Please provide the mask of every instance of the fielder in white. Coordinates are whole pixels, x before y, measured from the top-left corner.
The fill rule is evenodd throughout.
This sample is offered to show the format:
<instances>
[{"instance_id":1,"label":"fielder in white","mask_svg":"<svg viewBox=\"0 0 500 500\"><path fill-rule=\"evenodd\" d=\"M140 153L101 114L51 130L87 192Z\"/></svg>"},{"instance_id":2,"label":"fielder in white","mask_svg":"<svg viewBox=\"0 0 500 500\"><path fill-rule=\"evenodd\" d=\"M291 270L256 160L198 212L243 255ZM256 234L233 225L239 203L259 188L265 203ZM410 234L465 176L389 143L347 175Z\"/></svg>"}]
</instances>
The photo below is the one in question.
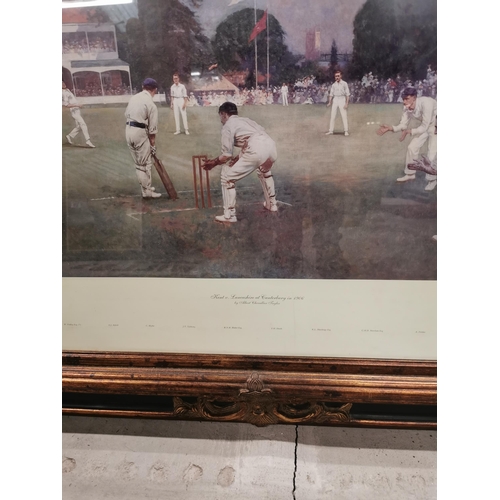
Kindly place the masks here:
<instances>
[{"instance_id":1,"label":"fielder in white","mask_svg":"<svg viewBox=\"0 0 500 500\"><path fill-rule=\"evenodd\" d=\"M288 106L288 85L287 87L286 83L283 83L281 90L282 105L284 106Z\"/></svg>"},{"instance_id":2,"label":"fielder in white","mask_svg":"<svg viewBox=\"0 0 500 500\"><path fill-rule=\"evenodd\" d=\"M429 157L422 155L422 159L418 159L413 162L408 164L408 168L411 170L417 170L422 171L432 177L436 180L431 182L437 183L437 126L436 125L434 134L431 134L429 138L428 151ZM437 243L437 235L432 235L432 240Z\"/></svg>"},{"instance_id":3,"label":"fielder in white","mask_svg":"<svg viewBox=\"0 0 500 500\"><path fill-rule=\"evenodd\" d=\"M329 100L327 106L333 105L332 106L329 130L325 135L333 135L334 125L337 112L339 108L342 119L344 130L344 135L349 136L348 128L347 111L349 103L350 93L347 83L342 80L342 75L341 71L336 71L334 76L336 81L332 85L329 94Z\"/></svg>"},{"instance_id":4,"label":"fielder in white","mask_svg":"<svg viewBox=\"0 0 500 500\"><path fill-rule=\"evenodd\" d=\"M173 76L173 81L174 83L171 87L171 108L174 112L174 116L176 129L174 135L180 134L180 116L182 116L183 127L186 135L190 135L188 130L187 113L186 108L189 99L187 93L186 87L179 82L179 76L176 72Z\"/></svg>"},{"instance_id":5,"label":"fielder in white","mask_svg":"<svg viewBox=\"0 0 500 500\"><path fill-rule=\"evenodd\" d=\"M91 148L95 148L90 139L88 128L80 113L80 105L71 91L67 87L64 81L62 81L62 105L70 109L71 114L76 124L75 128L66 136L66 138L69 144L73 144L73 140L81 130L85 138L87 146Z\"/></svg>"},{"instance_id":6,"label":"fielder in white","mask_svg":"<svg viewBox=\"0 0 500 500\"><path fill-rule=\"evenodd\" d=\"M404 105L404 111L400 122L397 126L381 125L377 132L380 136L389 131L397 132L401 131L400 141L403 141L407 135L411 135L412 139L408 146L407 150L405 163L404 176L396 180L401 183L415 180L415 170L408 169L408 165L418 159L419 152L422 147L428 140L428 152L427 156L431 162L436 156L436 150L437 136L435 137L437 114L437 104L436 100L430 97L417 97L417 90L411 86L402 91L401 95ZM437 186L437 176L426 173L427 184L424 190L431 191ZM407 128L412 117L422 122L418 127L411 129Z\"/></svg>"},{"instance_id":7,"label":"fielder in white","mask_svg":"<svg viewBox=\"0 0 500 500\"><path fill-rule=\"evenodd\" d=\"M158 84L153 78L146 78L143 83L141 92L131 97L125 112L126 120L126 128L125 133L128 146L136 167L136 173L142 192L142 198L159 198L162 194L156 193L151 184L151 171L152 163L151 154L156 151L155 142L156 135L158 131L158 111L156 105L153 101L153 97L157 92Z\"/></svg>"},{"instance_id":8,"label":"fielder in white","mask_svg":"<svg viewBox=\"0 0 500 500\"><path fill-rule=\"evenodd\" d=\"M222 125L221 138L222 147L221 154L217 158L206 161L203 168L209 170L222 163L221 181L224 215L216 216L215 221L233 223L237 222L236 213L236 195L235 182L249 175L256 170L263 189L265 199L264 208L272 212L278 211L275 193L274 179L270 170L277 158L276 144L260 125L250 119L238 116L237 106L230 102L225 102L219 108L219 114ZM239 155L233 158L233 147L241 148Z\"/></svg>"}]
</instances>

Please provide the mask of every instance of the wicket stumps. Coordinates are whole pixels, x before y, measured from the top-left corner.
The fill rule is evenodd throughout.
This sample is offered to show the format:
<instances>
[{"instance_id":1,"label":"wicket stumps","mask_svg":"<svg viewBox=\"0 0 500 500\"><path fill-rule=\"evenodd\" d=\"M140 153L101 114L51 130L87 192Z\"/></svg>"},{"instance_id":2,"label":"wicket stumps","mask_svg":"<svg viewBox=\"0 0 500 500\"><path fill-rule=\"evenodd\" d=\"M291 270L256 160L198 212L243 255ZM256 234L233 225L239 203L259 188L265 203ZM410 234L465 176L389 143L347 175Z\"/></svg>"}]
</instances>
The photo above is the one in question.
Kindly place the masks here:
<instances>
[{"instance_id":1,"label":"wicket stumps","mask_svg":"<svg viewBox=\"0 0 500 500\"><path fill-rule=\"evenodd\" d=\"M192 156L193 174L194 192L195 200L195 204L196 208L200 208L199 204L198 191L198 184L199 186L201 202L201 207L206 209L205 202L205 193L203 177L203 173L205 173L206 182L206 192L207 204L208 208L212 208L212 202L211 197L209 176L209 172L204 170L203 167L204 162L208 159L207 155L201 155L197 156Z\"/></svg>"}]
</instances>

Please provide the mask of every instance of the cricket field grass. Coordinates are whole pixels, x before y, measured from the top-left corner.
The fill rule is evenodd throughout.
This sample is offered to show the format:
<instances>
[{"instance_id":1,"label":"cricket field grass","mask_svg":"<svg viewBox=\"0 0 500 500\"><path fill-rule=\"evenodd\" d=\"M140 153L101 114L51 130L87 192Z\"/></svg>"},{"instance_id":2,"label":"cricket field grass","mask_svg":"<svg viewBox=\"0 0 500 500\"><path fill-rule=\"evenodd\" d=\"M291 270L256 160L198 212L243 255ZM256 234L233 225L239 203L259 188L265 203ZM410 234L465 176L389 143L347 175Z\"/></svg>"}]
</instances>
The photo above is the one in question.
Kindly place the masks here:
<instances>
[{"instance_id":1,"label":"cricket field grass","mask_svg":"<svg viewBox=\"0 0 500 500\"><path fill-rule=\"evenodd\" d=\"M179 200L170 201L153 166L153 186L164 196L153 200L142 200L132 159L125 141L125 107L84 107L81 111L96 149L87 148L81 135L69 146L65 138L75 124L69 113L63 110L62 152L63 162L63 276L250 278L377 279L434 280L437 274L436 243L431 239L437 230L436 190L426 193L424 175L418 172L416 181L400 185L394 181L403 174L405 151L410 139L400 143L398 134L388 133L381 137L375 133L380 123L398 124L402 110L402 104L352 104L348 108L349 136L344 137L340 113L336 119L335 135L327 135L331 109L323 105L274 105L241 107L239 113L260 123L277 143L278 159L273 169L279 212L271 213L264 210L262 188L255 172L237 183L237 223L228 225L214 222L215 215L221 215L220 166L210 172L213 208L195 209L191 156L207 154L209 158L220 154L220 121L215 107L188 108L189 134L173 135L175 129L172 111L164 106L159 108L159 132L156 139L158 157L162 160L179 195Z\"/></svg>"}]
</instances>

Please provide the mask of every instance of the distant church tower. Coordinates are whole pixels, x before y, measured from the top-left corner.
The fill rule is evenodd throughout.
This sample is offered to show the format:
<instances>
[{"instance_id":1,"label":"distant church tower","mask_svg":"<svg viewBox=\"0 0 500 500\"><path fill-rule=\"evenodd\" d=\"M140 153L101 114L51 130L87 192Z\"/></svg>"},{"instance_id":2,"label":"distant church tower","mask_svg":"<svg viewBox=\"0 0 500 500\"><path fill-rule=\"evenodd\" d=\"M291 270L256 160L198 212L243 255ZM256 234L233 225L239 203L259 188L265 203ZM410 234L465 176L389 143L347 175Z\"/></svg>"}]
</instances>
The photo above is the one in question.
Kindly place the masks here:
<instances>
[{"instance_id":1,"label":"distant church tower","mask_svg":"<svg viewBox=\"0 0 500 500\"><path fill-rule=\"evenodd\" d=\"M320 56L321 40L321 34L318 28L307 30L306 35L306 45L305 56L306 60L318 60Z\"/></svg>"}]
</instances>

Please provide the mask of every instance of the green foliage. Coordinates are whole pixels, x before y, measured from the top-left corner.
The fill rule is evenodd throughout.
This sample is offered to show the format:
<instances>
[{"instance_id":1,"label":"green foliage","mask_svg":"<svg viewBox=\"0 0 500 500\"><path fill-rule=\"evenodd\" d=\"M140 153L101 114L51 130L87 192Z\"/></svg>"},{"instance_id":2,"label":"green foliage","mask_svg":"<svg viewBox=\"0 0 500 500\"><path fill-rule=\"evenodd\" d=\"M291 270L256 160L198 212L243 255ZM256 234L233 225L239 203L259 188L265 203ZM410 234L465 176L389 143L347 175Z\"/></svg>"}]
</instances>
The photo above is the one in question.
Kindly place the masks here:
<instances>
[{"instance_id":1,"label":"green foliage","mask_svg":"<svg viewBox=\"0 0 500 500\"><path fill-rule=\"evenodd\" d=\"M415 78L425 78L426 65L431 64L435 67L437 62L437 21L436 0L420 0L416 2L412 0L367 0L358 12L353 22L353 58L349 68L351 77L361 78L363 74L371 71L380 77L392 77L398 74L403 74Z\"/></svg>"},{"instance_id":2,"label":"green foliage","mask_svg":"<svg viewBox=\"0 0 500 500\"><path fill-rule=\"evenodd\" d=\"M293 54L288 49L270 70L271 75L270 82L273 85L278 85L284 82L293 83L299 78L305 76L309 73L299 65L299 62L302 58L302 56Z\"/></svg>"},{"instance_id":3,"label":"green foliage","mask_svg":"<svg viewBox=\"0 0 500 500\"><path fill-rule=\"evenodd\" d=\"M246 8L232 14L219 24L212 42L213 51L220 68L225 71L238 70L249 70L252 76L255 69L255 55L254 42L248 43L249 38L255 24L255 18L254 9ZM289 80L294 67L299 59L290 53L284 41L285 33L279 22L273 15L269 14L268 18L269 30L269 55L271 79L273 84ZM265 30L256 37L258 50L257 65L259 72L263 74L267 73L267 30ZM264 11L257 9L257 21L263 16ZM248 81L253 81L251 76Z\"/></svg>"},{"instance_id":4,"label":"green foliage","mask_svg":"<svg viewBox=\"0 0 500 500\"><path fill-rule=\"evenodd\" d=\"M172 76L174 72L180 72L182 81L188 81L192 68L199 67L212 57L208 40L203 34L201 28L192 11L178 0L138 0L138 19L130 19L126 25L129 50L129 60L133 81L133 85L137 87L145 77L153 77L165 88L169 88L172 83Z\"/></svg>"},{"instance_id":5,"label":"green foliage","mask_svg":"<svg viewBox=\"0 0 500 500\"><path fill-rule=\"evenodd\" d=\"M137 88L146 77L151 76L148 71L149 55L146 49L145 37L143 27L141 23L138 19L133 18L128 20L126 25L127 45L129 49L128 59L126 59L130 66L131 79L133 87Z\"/></svg>"}]
</instances>

